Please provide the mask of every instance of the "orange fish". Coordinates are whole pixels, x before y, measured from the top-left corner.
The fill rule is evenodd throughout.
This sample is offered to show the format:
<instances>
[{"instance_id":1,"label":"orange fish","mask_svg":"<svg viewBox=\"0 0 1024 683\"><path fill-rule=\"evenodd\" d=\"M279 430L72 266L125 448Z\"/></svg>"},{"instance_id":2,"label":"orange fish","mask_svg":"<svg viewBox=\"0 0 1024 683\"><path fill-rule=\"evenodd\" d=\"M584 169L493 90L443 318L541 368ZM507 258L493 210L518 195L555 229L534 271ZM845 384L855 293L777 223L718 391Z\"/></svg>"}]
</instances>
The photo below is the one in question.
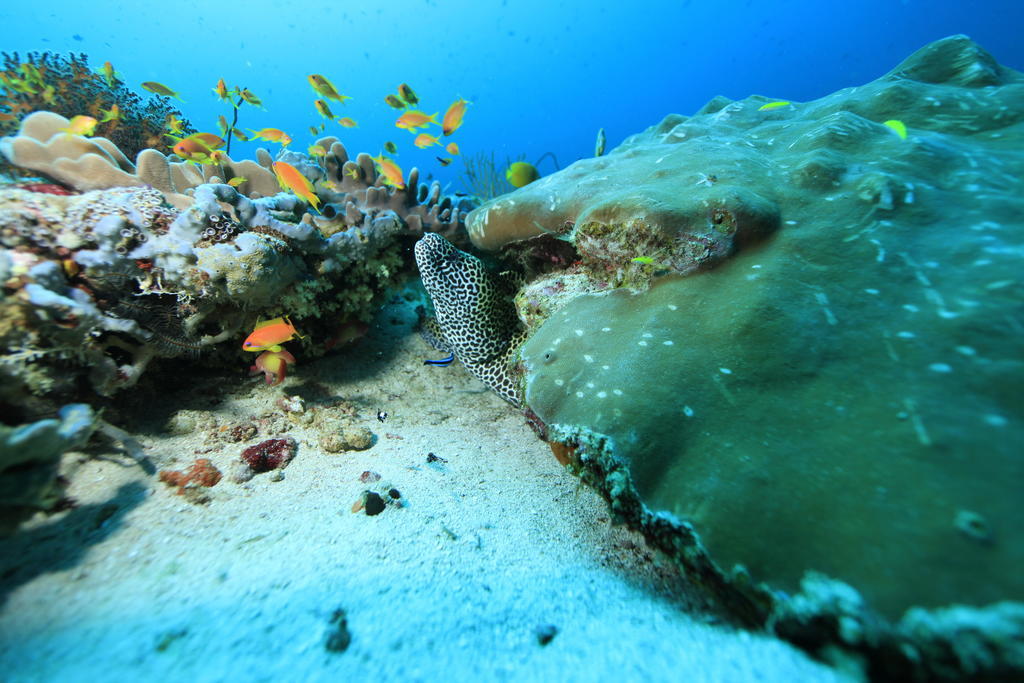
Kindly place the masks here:
<instances>
[{"instance_id":1,"label":"orange fish","mask_svg":"<svg viewBox=\"0 0 1024 683\"><path fill-rule=\"evenodd\" d=\"M109 88L114 88L117 80L121 75L115 71L112 62L108 61L103 64L100 70L103 77Z\"/></svg>"},{"instance_id":2,"label":"orange fish","mask_svg":"<svg viewBox=\"0 0 1024 683\"><path fill-rule=\"evenodd\" d=\"M382 154L377 157L371 157L377 166L378 170L384 177L385 183L399 189L405 189L405 184L402 169L393 161L385 157Z\"/></svg>"},{"instance_id":3,"label":"orange fish","mask_svg":"<svg viewBox=\"0 0 1024 683\"><path fill-rule=\"evenodd\" d=\"M235 91L229 91L223 78L218 80L216 87L212 89L220 100L224 101L231 102L231 97Z\"/></svg>"},{"instance_id":4,"label":"orange fish","mask_svg":"<svg viewBox=\"0 0 1024 683\"><path fill-rule=\"evenodd\" d=\"M210 154L213 150L208 146L199 140L191 136L188 138L179 139L172 148L173 153L185 160L200 163L208 160Z\"/></svg>"},{"instance_id":5,"label":"orange fish","mask_svg":"<svg viewBox=\"0 0 1024 683\"><path fill-rule=\"evenodd\" d=\"M279 129L271 128L265 128L258 131L249 128L250 134L250 140L257 140L261 139L274 142L278 142L284 146L288 145L292 142L292 138L287 134Z\"/></svg>"},{"instance_id":6,"label":"orange fish","mask_svg":"<svg viewBox=\"0 0 1024 683\"><path fill-rule=\"evenodd\" d=\"M450 142L446 147L446 151L450 154L455 155L459 155L460 151L458 146L455 142Z\"/></svg>"},{"instance_id":7,"label":"orange fish","mask_svg":"<svg viewBox=\"0 0 1024 683\"><path fill-rule=\"evenodd\" d=\"M73 135L92 136L99 121L93 117L84 115L76 115L70 120L69 125L60 130L70 136Z\"/></svg>"},{"instance_id":8,"label":"orange fish","mask_svg":"<svg viewBox=\"0 0 1024 683\"><path fill-rule=\"evenodd\" d=\"M443 117L442 125L443 135L448 136L455 132L462 124L463 119L468 102L460 97L450 106Z\"/></svg>"},{"instance_id":9,"label":"orange fish","mask_svg":"<svg viewBox=\"0 0 1024 683\"><path fill-rule=\"evenodd\" d=\"M350 117L338 118L337 122L344 127L350 128L357 127L357 122Z\"/></svg>"},{"instance_id":10,"label":"orange fish","mask_svg":"<svg viewBox=\"0 0 1024 683\"><path fill-rule=\"evenodd\" d=\"M203 133L201 132L190 135L187 139L192 139L197 140L210 149L218 149L226 144L225 140L214 134L210 133Z\"/></svg>"},{"instance_id":11,"label":"orange fish","mask_svg":"<svg viewBox=\"0 0 1024 683\"><path fill-rule=\"evenodd\" d=\"M421 133L414 139L414 145L417 147L422 149L435 144L440 144L438 138L427 133Z\"/></svg>"},{"instance_id":12,"label":"orange fish","mask_svg":"<svg viewBox=\"0 0 1024 683\"><path fill-rule=\"evenodd\" d=\"M179 119L172 113L167 115L166 120L166 128L170 133L178 135L183 132L182 125L182 121Z\"/></svg>"},{"instance_id":13,"label":"orange fish","mask_svg":"<svg viewBox=\"0 0 1024 683\"><path fill-rule=\"evenodd\" d=\"M242 350L256 352L267 350L278 352L282 351L281 344L298 336L301 337L293 325L287 317L281 317L266 321L257 322L252 332L243 343Z\"/></svg>"},{"instance_id":14,"label":"orange fish","mask_svg":"<svg viewBox=\"0 0 1024 683\"><path fill-rule=\"evenodd\" d=\"M285 162L275 162L272 167L281 187L292 192L306 201L318 210L321 200L315 193L312 184L300 171L293 166Z\"/></svg>"},{"instance_id":15,"label":"orange fish","mask_svg":"<svg viewBox=\"0 0 1024 683\"><path fill-rule=\"evenodd\" d=\"M263 353L256 359L255 363L250 369L250 374L255 374L259 372L263 372L265 376L265 382L269 385L276 385L282 383L286 377L288 364L296 362L294 357L287 351L282 349L278 351L268 350Z\"/></svg>"},{"instance_id":16,"label":"orange fish","mask_svg":"<svg viewBox=\"0 0 1024 683\"><path fill-rule=\"evenodd\" d=\"M437 113L428 116L423 112L419 110L408 110L400 116L395 125L400 128L406 129L412 132L417 128L425 127L431 123L437 124L436 117Z\"/></svg>"}]
</instances>

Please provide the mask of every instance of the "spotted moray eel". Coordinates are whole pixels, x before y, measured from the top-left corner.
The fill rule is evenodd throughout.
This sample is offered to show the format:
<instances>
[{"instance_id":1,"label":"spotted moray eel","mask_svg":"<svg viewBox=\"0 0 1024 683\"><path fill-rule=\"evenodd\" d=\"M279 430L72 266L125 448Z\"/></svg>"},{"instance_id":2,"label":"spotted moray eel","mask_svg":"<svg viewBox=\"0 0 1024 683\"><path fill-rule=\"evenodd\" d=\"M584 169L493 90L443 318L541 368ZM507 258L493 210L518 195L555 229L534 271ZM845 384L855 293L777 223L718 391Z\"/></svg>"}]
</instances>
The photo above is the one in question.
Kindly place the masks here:
<instances>
[{"instance_id":1,"label":"spotted moray eel","mask_svg":"<svg viewBox=\"0 0 1024 683\"><path fill-rule=\"evenodd\" d=\"M444 238L434 233L427 233L415 244L415 258L425 287L431 298L437 321L429 321L424 327L424 336L436 349L454 354L470 372L515 407L522 406L517 375L514 370L514 355L526 335L515 313L512 297L507 295L497 277L490 273L479 259L458 249Z\"/></svg>"}]
</instances>

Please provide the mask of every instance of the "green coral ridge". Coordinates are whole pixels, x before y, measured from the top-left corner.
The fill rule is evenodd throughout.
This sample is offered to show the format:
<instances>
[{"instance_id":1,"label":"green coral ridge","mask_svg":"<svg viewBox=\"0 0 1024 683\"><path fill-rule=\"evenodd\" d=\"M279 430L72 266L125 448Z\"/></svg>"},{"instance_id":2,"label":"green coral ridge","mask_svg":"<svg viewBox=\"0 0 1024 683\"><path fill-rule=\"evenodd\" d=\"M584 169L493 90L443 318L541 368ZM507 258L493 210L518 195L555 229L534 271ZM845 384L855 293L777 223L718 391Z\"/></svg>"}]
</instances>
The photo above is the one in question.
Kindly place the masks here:
<instances>
[{"instance_id":1,"label":"green coral ridge","mask_svg":"<svg viewBox=\"0 0 1024 683\"><path fill-rule=\"evenodd\" d=\"M517 377L511 364L512 356L524 338L513 307L497 278L488 271L481 260L457 248L439 235L431 233L423 236L415 245L415 256L424 285L430 295L436 315L437 326L430 326L429 340L440 350L453 353L471 373L490 387L509 403L519 407L521 400Z\"/></svg>"},{"instance_id":2,"label":"green coral ridge","mask_svg":"<svg viewBox=\"0 0 1024 683\"><path fill-rule=\"evenodd\" d=\"M523 369L524 405L577 460L584 478L602 490L619 517L641 529L741 611L812 651L837 645L865 656L874 675L934 677L1021 675L1024 589L1020 443L1024 443L1024 361L1020 353L1020 250L1024 240L1024 79L962 35L927 45L879 80L814 101L761 110L767 98L715 99L693 117L673 115L602 157L585 160L478 208L466 220L474 245L544 262L516 299L530 334L511 366ZM883 123L892 118L907 124L906 140ZM555 243L575 248L568 260L552 249ZM955 619L942 607L963 604Z\"/></svg>"}]
</instances>

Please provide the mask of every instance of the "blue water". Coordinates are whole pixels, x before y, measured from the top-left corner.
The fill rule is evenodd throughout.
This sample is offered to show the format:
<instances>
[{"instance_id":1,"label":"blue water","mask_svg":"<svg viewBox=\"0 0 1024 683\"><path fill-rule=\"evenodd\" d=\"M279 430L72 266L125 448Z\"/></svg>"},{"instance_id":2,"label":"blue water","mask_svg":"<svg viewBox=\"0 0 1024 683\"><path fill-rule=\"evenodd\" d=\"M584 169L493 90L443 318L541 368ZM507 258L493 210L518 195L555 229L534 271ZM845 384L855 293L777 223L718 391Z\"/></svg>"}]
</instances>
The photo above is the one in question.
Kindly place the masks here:
<instances>
[{"instance_id":1,"label":"blue water","mask_svg":"<svg viewBox=\"0 0 1024 683\"><path fill-rule=\"evenodd\" d=\"M313 141L307 127L321 123L306 75L321 72L352 98L345 106L331 103L335 114L357 119L357 130L327 124L353 153L379 153L387 139L399 144L398 163L457 186L461 162L444 168L435 160L442 148L416 149L410 134L393 126L398 114L382 100L403 81L414 87L427 113L442 112L459 96L472 101L463 128L451 137L466 155L494 151L498 160L523 155L531 162L552 151L562 166L593 153L596 130L606 128L609 148L671 113L690 114L716 94L736 99L753 94L802 101L877 78L924 44L953 33L966 33L1007 66L1024 69L1024 4L1018 0L990 0L986 2L861 0L843 5L802 0L689 2L591 2L552 7L550 0L392 0L386 3L282 2L213 3L181 0L171 3L130 5L121 2L7 2L0 25L0 50L84 52L96 69L109 59L131 87L152 80L167 84L187 101L180 108L199 130L216 131L217 115L231 113L210 91L220 77L261 97L267 110L242 107L240 126L282 128L295 138L291 148L303 151ZM253 157L255 145L234 145L233 158ZM542 174L555 170L547 159L539 166Z\"/></svg>"}]
</instances>

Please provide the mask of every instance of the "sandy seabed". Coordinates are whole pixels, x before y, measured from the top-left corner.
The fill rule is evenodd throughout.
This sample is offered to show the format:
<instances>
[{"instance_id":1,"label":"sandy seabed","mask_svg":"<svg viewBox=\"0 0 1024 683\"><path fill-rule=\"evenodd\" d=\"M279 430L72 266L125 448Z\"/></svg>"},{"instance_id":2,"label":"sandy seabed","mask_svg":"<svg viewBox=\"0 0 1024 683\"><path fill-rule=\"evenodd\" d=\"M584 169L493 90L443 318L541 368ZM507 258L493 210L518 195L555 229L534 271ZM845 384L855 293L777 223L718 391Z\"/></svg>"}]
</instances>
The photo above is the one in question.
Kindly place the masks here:
<instances>
[{"instance_id":1,"label":"sandy seabed","mask_svg":"<svg viewBox=\"0 0 1024 683\"><path fill-rule=\"evenodd\" d=\"M415 316L409 305L395 303L385 309L365 337L336 355L296 366L282 387L266 387L259 378L181 378L164 392L139 391L118 421L138 438L156 469L184 469L203 456L225 473L204 504L191 503L115 448L66 455L63 465L77 507L48 517L37 516L0 544L0 678L4 681L244 681L455 680L834 681L844 677L773 637L741 630L705 602L669 560L646 546L641 536L611 524L604 502L562 467L516 412L456 364L445 369L421 364L432 353L413 331ZM299 442L297 455L286 469L237 484L229 476L244 446L287 434ZM367 450L329 454L319 444L325 429L344 423L373 429L377 442ZM174 436L163 427L179 408L205 412L216 426ZM364 490L396 489L401 497L375 516L351 512ZM315 425L292 424L274 402L284 396L303 396L307 412L320 413ZM233 444L219 427L256 421L263 426L258 436ZM379 483L359 481L366 471L381 475ZM288 432L265 430L274 424L291 426Z\"/></svg>"}]
</instances>

